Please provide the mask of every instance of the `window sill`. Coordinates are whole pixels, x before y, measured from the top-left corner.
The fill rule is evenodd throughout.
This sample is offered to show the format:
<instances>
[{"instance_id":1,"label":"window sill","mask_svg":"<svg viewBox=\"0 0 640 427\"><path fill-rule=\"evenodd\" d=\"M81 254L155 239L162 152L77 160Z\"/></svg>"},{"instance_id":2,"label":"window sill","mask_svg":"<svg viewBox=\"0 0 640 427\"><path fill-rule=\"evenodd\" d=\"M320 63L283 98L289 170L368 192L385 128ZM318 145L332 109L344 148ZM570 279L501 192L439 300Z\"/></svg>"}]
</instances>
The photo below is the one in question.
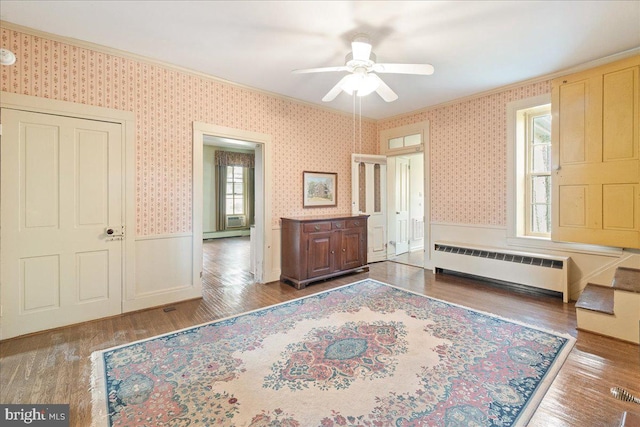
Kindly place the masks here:
<instances>
[{"instance_id":1,"label":"window sill","mask_svg":"<svg viewBox=\"0 0 640 427\"><path fill-rule=\"evenodd\" d=\"M527 237L519 236L517 237L508 237L507 242L508 246L529 248L534 248L557 251L579 253L580 253L611 257L620 257L624 251L620 248L585 244L562 242L556 242L547 238L535 237Z\"/></svg>"}]
</instances>

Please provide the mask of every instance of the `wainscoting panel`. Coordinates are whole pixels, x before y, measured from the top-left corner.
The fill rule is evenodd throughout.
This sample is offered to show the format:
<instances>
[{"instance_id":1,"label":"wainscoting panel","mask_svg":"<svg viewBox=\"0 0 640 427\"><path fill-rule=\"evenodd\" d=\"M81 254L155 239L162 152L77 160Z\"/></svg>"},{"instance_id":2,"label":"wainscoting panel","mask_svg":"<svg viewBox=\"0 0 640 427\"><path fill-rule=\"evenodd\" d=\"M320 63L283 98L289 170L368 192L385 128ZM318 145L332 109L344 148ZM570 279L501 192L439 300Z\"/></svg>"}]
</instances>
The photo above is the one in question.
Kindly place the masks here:
<instances>
[{"instance_id":1,"label":"wainscoting panel","mask_svg":"<svg viewBox=\"0 0 640 427\"><path fill-rule=\"evenodd\" d=\"M272 267L265 270L264 283L278 281L281 273L281 226L272 226L271 233L271 238L270 253L265 254L265 262Z\"/></svg>"},{"instance_id":2,"label":"wainscoting panel","mask_svg":"<svg viewBox=\"0 0 640 427\"><path fill-rule=\"evenodd\" d=\"M136 275L135 286L126 290L126 298L123 302L123 311L128 312L162 305L189 299L202 297L202 288L194 285L192 274L192 237L191 233L137 237L136 242Z\"/></svg>"}]
</instances>

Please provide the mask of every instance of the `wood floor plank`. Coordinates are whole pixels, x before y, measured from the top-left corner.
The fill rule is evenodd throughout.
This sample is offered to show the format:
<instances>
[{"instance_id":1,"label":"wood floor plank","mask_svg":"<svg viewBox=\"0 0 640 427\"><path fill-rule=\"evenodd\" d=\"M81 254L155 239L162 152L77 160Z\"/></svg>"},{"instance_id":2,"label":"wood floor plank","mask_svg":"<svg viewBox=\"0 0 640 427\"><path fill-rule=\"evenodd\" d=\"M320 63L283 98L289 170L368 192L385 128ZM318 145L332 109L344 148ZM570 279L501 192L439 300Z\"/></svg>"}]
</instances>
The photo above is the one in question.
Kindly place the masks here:
<instances>
[{"instance_id":1,"label":"wood floor plank","mask_svg":"<svg viewBox=\"0 0 640 427\"><path fill-rule=\"evenodd\" d=\"M624 388L636 395L640 395L640 346L576 330L575 304L563 304L560 298L500 287L483 282L451 275L435 275L427 270L391 262L371 263L369 272L347 276L310 285L300 291L285 283L256 284L249 272L248 239L240 238L205 242L204 295L202 299L173 304L176 310L166 312L160 308L100 320L6 341L0 343L0 403L71 403L71 425L84 427L91 424L90 357L92 352L226 317L330 289L365 278L371 278L436 298L577 337L576 345L528 425L536 427L563 426L617 426L625 410L637 414L640 410L635 404L614 399L608 391L615 386Z\"/></svg>"}]
</instances>

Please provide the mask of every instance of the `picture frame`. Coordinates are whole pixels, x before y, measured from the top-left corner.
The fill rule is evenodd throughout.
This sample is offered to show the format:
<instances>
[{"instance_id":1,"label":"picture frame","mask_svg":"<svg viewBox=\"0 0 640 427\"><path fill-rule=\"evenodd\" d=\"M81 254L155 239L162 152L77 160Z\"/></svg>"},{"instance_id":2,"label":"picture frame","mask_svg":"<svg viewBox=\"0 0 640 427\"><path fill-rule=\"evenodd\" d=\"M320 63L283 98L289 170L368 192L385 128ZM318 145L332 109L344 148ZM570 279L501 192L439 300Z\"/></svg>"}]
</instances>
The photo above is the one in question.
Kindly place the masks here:
<instances>
[{"instance_id":1,"label":"picture frame","mask_svg":"<svg viewBox=\"0 0 640 427\"><path fill-rule=\"evenodd\" d=\"M303 171L303 208L329 207L333 207L337 206L337 173L326 172Z\"/></svg>"}]
</instances>

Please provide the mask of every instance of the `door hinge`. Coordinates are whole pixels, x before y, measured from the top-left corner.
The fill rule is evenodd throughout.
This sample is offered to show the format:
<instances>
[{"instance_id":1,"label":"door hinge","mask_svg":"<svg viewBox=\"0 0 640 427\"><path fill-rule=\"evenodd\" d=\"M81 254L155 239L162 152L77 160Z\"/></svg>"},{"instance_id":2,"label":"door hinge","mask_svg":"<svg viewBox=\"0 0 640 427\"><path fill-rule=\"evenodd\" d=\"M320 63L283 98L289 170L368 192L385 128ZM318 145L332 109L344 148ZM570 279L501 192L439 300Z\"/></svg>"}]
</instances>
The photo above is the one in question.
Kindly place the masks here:
<instances>
[{"instance_id":1,"label":"door hinge","mask_svg":"<svg viewBox=\"0 0 640 427\"><path fill-rule=\"evenodd\" d=\"M203 273L202 270L199 274L199 277L202 278L203 277Z\"/></svg>"}]
</instances>

